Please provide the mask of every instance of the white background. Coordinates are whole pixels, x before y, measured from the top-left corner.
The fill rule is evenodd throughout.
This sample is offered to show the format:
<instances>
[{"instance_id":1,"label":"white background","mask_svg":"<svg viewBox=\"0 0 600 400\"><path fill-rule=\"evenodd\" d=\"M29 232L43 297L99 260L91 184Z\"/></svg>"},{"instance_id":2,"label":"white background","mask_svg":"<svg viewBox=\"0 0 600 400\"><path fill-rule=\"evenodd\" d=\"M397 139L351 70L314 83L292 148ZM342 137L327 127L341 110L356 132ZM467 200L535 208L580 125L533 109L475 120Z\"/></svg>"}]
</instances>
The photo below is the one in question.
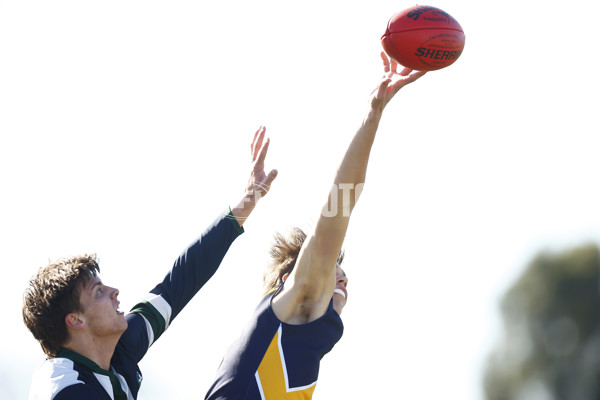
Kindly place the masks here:
<instances>
[{"instance_id":1,"label":"white background","mask_svg":"<svg viewBox=\"0 0 600 400\"><path fill-rule=\"evenodd\" d=\"M31 374L45 357L21 320L22 295L30 276L40 267L59 257L94 251L100 256L103 281L120 289L121 309L129 309L166 274L176 256L225 208L238 200L249 171L248 149L254 130L264 123L272 140L266 167L280 170L269 197L263 199L218 271L140 364L145 377L139 399L203 399L226 347L237 336L261 295L261 281L272 233L298 225L309 229L318 215L342 153L365 113L367 97L381 76L380 38L391 15L414 4L395 1L171 1L0 1L0 266L4 277L0 296L5 314L0 353L0 398L26 398ZM595 0L572 3L539 0L492 2L453 0L432 4L454 15L466 32L466 48L452 67L431 73L399 93L386 110L371 157L365 190L354 214L345 245L349 296L344 312L345 336L324 360L314 399L482 399L481 379L487 356L503 332L496 302L529 261L541 249L557 250L589 241L600 242L598 124L598 19L600 4Z\"/></svg>"}]
</instances>

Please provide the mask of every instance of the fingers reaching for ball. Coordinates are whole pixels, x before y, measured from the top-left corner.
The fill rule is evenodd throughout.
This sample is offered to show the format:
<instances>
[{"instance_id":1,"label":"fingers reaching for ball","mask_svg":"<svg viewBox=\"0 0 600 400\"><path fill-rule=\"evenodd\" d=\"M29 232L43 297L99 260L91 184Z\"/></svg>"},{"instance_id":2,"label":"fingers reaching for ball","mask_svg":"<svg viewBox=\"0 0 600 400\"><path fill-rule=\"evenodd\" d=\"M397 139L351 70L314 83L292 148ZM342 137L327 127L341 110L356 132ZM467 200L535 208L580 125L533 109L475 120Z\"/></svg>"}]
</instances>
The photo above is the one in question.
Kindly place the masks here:
<instances>
[{"instance_id":1,"label":"fingers reaching for ball","mask_svg":"<svg viewBox=\"0 0 600 400\"><path fill-rule=\"evenodd\" d=\"M407 76L410 75L411 72L413 72L413 69L404 67L406 68L403 68L399 75L403 76Z\"/></svg>"},{"instance_id":2,"label":"fingers reaching for ball","mask_svg":"<svg viewBox=\"0 0 600 400\"><path fill-rule=\"evenodd\" d=\"M384 73L386 74L390 72L390 60L386 54L386 53L382 51L380 54L384 65Z\"/></svg>"},{"instance_id":3,"label":"fingers reaching for ball","mask_svg":"<svg viewBox=\"0 0 600 400\"><path fill-rule=\"evenodd\" d=\"M397 75L404 77L411 77L410 81L409 83L415 80L424 75L426 71L415 71L411 68L405 67L399 72L398 71L399 64L394 60L388 57L386 53L382 51L381 55L384 65L384 76L393 80L394 76ZM417 76L413 78L413 75L417 75Z\"/></svg>"},{"instance_id":4,"label":"fingers reaching for ball","mask_svg":"<svg viewBox=\"0 0 600 400\"><path fill-rule=\"evenodd\" d=\"M384 75L378 86L374 91L372 97L372 105L378 107L384 108L387 104L400 89L406 85L413 82L421 77L425 75L426 71L415 71L410 68L403 68L399 72L399 64L395 61L387 56L386 52L381 52L381 56L384 66Z\"/></svg>"},{"instance_id":5,"label":"fingers reaching for ball","mask_svg":"<svg viewBox=\"0 0 600 400\"><path fill-rule=\"evenodd\" d=\"M401 76L409 76L413 69L405 67L398 73L399 65L394 59L388 57L386 53L383 50L381 53L381 57L383 61L384 67L384 73L386 76L390 75L397 74Z\"/></svg>"},{"instance_id":6,"label":"fingers reaching for ball","mask_svg":"<svg viewBox=\"0 0 600 400\"><path fill-rule=\"evenodd\" d=\"M383 50L381 53L381 57L383 61L384 67L384 74L388 75L389 73L393 74L397 73L398 65L398 63L393 59L388 57L386 53Z\"/></svg>"}]
</instances>

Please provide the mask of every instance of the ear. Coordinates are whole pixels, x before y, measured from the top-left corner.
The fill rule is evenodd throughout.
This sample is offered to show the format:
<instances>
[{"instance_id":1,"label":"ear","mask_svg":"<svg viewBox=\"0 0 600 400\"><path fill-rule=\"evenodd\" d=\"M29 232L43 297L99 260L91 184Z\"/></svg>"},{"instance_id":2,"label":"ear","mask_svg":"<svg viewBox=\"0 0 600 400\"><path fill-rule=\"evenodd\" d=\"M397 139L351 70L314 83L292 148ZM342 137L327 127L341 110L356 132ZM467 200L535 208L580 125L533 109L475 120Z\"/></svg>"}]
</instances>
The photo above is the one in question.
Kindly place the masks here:
<instances>
[{"instance_id":1,"label":"ear","mask_svg":"<svg viewBox=\"0 0 600 400\"><path fill-rule=\"evenodd\" d=\"M69 313L65 318L65 322L68 329L78 330L82 330L85 326L84 322L77 313Z\"/></svg>"},{"instance_id":2,"label":"ear","mask_svg":"<svg viewBox=\"0 0 600 400\"><path fill-rule=\"evenodd\" d=\"M282 277L282 281L285 282L288 278L290 274L291 273L285 273Z\"/></svg>"}]
</instances>

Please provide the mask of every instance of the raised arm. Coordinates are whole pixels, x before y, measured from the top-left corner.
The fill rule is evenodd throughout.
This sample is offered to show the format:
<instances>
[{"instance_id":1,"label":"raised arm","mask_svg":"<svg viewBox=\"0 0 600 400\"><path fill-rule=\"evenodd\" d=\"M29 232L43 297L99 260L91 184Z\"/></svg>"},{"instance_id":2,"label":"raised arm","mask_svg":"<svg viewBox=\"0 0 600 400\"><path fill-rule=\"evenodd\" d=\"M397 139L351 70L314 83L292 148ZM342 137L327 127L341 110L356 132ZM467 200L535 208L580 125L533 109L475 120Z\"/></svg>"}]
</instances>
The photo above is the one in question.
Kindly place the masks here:
<instances>
[{"instance_id":1,"label":"raised arm","mask_svg":"<svg viewBox=\"0 0 600 400\"><path fill-rule=\"evenodd\" d=\"M344 240L351 214L364 183L370 152L384 108L396 93L403 87L424 75L426 73L405 69L398 73L398 65L382 53L385 74L371 95L367 114L352 140L339 166L327 201L318 219L313 232L305 240L294 269L284 286L284 290L274 300L274 311L282 321L290 323L305 323L319 318L326 310L336 285L336 262Z\"/></svg>"},{"instance_id":2,"label":"raised arm","mask_svg":"<svg viewBox=\"0 0 600 400\"><path fill-rule=\"evenodd\" d=\"M267 175L264 171L264 163L268 148L269 141L265 139L265 130L262 126L255 134L251 147L252 166L249 180L238 204L231 208L231 213L223 213L176 259L174 264L161 283L151 290L144 300L133 307L132 311L127 317L130 328L123 336L121 341L130 353L130 357L139 361L154 341L160 337L174 319L210 278L214 275L234 240L243 232L242 225L254 209L258 201L265 196L277 174L277 170L273 170Z\"/></svg>"}]
</instances>

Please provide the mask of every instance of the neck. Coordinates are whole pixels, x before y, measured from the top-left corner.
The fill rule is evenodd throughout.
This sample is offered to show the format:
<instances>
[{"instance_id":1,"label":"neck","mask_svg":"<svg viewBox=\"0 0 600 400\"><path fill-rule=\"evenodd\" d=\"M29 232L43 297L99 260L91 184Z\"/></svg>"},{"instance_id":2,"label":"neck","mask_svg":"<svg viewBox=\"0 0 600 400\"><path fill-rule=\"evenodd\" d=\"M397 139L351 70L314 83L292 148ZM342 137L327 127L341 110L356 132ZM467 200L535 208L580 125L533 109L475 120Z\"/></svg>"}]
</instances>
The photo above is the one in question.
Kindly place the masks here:
<instances>
[{"instance_id":1,"label":"neck","mask_svg":"<svg viewBox=\"0 0 600 400\"><path fill-rule=\"evenodd\" d=\"M110 366L110 362L119 339L119 337L115 338L105 338L101 339L96 337L82 336L80 337L72 337L63 347L79 354L89 359L105 370L109 370Z\"/></svg>"}]
</instances>

